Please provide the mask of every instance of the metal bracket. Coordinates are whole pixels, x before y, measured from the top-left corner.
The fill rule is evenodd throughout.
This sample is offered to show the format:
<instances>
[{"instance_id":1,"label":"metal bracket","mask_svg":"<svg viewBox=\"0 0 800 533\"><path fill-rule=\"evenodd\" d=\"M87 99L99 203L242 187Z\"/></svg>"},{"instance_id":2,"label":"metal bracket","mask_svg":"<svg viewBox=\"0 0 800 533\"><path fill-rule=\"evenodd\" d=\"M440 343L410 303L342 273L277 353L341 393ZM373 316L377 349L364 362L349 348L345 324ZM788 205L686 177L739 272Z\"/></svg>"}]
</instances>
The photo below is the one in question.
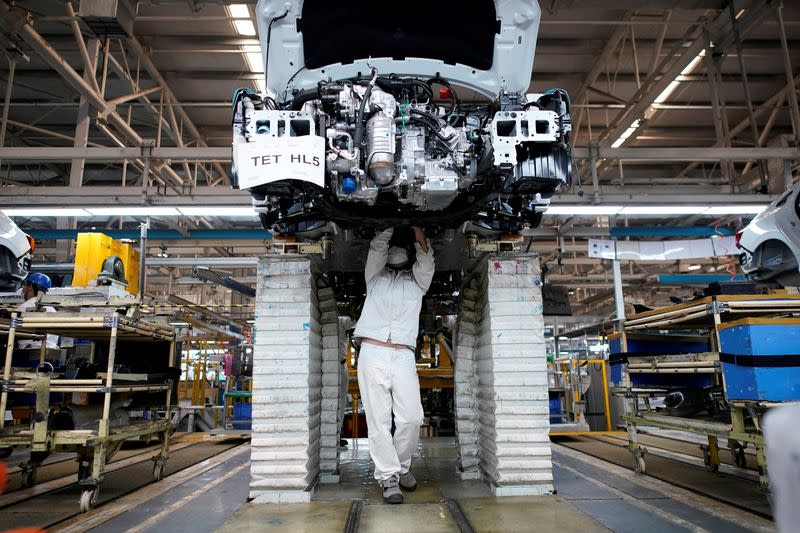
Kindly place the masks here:
<instances>
[{"instance_id":1,"label":"metal bracket","mask_svg":"<svg viewBox=\"0 0 800 533\"><path fill-rule=\"evenodd\" d=\"M709 305L709 311L714 315L719 315L725 313L729 311L729 306L727 302L712 301Z\"/></svg>"},{"instance_id":2,"label":"metal bracket","mask_svg":"<svg viewBox=\"0 0 800 533\"><path fill-rule=\"evenodd\" d=\"M477 253L509 253L518 251L522 239L515 236L503 236L500 240L492 241L480 242L476 234L472 233L466 236L465 243L465 248L470 258L477 257Z\"/></svg>"},{"instance_id":3,"label":"metal bracket","mask_svg":"<svg viewBox=\"0 0 800 533\"><path fill-rule=\"evenodd\" d=\"M328 259L333 252L333 240L330 236L326 234L319 241L312 243L284 242L286 241L273 240L270 245L274 253L281 255L295 254L306 255L321 255L322 259Z\"/></svg>"}]
</instances>

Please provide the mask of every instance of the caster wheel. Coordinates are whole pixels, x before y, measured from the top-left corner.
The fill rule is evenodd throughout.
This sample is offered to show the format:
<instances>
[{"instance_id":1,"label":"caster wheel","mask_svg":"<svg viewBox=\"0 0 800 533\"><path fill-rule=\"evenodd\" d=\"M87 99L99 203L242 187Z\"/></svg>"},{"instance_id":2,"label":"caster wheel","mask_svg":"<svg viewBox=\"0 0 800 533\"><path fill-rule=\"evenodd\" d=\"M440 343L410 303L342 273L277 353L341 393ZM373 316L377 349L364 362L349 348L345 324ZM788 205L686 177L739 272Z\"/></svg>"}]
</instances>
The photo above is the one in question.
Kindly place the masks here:
<instances>
[{"instance_id":1,"label":"caster wheel","mask_svg":"<svg viewBox=\"0 0 800 533\"><path fill-rule=\"evenodd\" d=\"M641 474L646 474L646 464L645 460L643 456L638 454L633 456L633 468L636 473Z\"/></svg>"},{"instance_id":2,"label":"caster wheel","mask_svg":"<svg viewBox=\"0 0 800 533\"><path fill-rule=\"evenodd\" d=\"M86 512L92 509L96 505L98 493L98 488L92 489L86 489L82 491L80 498L80 508L81 512Z\"/></svg>"},{"instance_id":3,"label":"caster wheel","mask_svg":"<svg viewBox=\"0 0 800 533\"><path fill-rule=\"evenodd\" d=\"M23 470L22 475L22 488L30 488L34 486L36 482L36 470L37 469L33 468Z\"/></svg>"},{"instance_id":4,"label":"caster wheel","mask_svg":"<svg viewBox=\"0 0 800 533\"><path fill-rule=\"evenodd\" d=\"M164 475L164 462L160 461L156 461L154 465L153 472L153 477L154 481L159 481L163 479Z\"/></svg>"},{"instance_id":5,"label":"caster wheel","mask_svg":"<svg viewBox=\"0 0 800 533\"><path fill-rule=\"evenodd\" d=\"M703 450L704 458L704 465L706 470L710 472L717 472L719 469L719 464L712 463L710 454L707 450Z\"/></svg>"},{"instance_id":6,"label":"caster wheel","mask_svg":"<svg viewBox=\"0 0 800 533\"><path fill-rule=\"evenodd\" d=\"M747 458L745 452L743 448L737 448L732 451L734 462L738 467L743 468L747 468Z\"/></svg>"}]
</instances>

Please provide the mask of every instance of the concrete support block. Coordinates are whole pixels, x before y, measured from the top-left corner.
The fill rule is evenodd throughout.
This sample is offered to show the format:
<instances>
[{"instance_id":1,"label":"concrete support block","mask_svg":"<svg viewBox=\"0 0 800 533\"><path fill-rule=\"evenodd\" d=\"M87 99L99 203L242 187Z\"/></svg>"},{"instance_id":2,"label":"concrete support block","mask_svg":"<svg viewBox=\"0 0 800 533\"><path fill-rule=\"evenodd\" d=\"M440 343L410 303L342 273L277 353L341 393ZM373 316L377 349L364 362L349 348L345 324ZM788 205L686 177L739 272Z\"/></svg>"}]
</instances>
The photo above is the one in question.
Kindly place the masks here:
<instances>
[{"instance_id":1,"label":"concrete support block","mask_svg":"<svg viewBox=\"0 0 800 533\"><path fill-rule=\"evenodd\" d=\"M321 371L321 390L323 399L321 415L320 440L320 481L328 483L338 482L339 460L339 443L341 422L339 418L339 411L341 388L341 361L343 357L341 332L334 291L320 280L317 291L317 297L319 302L321 341L322 350L321 355L322 362Z\"/></svg>"},{"instance_id":2,"label":"concrete support block","mask_svg":"<svg viewBox=\"0 0 800 533\"><path fill-rule=\"evenodd\" d=\"M457 426L462 463L478 470L495 495L536 495L552 493L552 463L550 458L548 392L538 256L532 254L516 254L508 256L491 257L479 264L469 287L465 289L457 332L456 391Z\"/></svg>"},{"instance_id":3,"label":"concrete support block","mask_svg":"<svg viewBox=\"0 0 800 533\"><path fill-rule=\"evenodd\" d=\"M250 496L255 502L299 502L310 501L320 470L322 391L322 345L323 333L319 299L310 260L300 257L270 257L259 262L255 313L255 338L253 384L253 419Z\"/></svg>"}]
</instances>

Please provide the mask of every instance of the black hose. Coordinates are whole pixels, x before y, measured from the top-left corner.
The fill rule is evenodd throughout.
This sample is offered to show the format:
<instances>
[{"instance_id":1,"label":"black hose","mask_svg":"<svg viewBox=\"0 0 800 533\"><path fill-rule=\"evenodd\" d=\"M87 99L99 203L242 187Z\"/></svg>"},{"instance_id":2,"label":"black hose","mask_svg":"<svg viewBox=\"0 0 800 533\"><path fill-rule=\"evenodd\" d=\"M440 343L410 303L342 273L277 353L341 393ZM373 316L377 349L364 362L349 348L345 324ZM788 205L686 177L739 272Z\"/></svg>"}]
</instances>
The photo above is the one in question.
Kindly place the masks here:
<instances>
[{"instance_id":1,"label":"black hose","mask_svg":"<svg viewBox=\"0 0 800 533\"><path fill-rule=\"evenodd\" d=\"M432 131L438 138L447 143L451 140L455 134L454 133L447 137L444 137L441 133L441 126L439 122L440 119L434 115L411 107L409 110L411 114L418 115L428 120L422 120Z\"/></svg>"},{"instance_id":2,"label":"black hose","mask_svg":"<svg viewBox=\"0 0 800 533\"><path fill-rule=\"evenodd\" d=\"M370 96L372 88L377 80L377 73L373 68L373 75L371 80L367 87L360 104L356 122L356 127L353 139L354 139L354 147L360 150L363 139L364 129L364 114L365 108Z\"/></svg>"},{"instance_id":3,"label":"black hose","mask_svg":"<svg viewBox=\"0 0 800 533\"><path fill-rule=\"evenodd\" d=\"M437 83L445 87L450 91L453 101L447 122L450 124L449 117L455 115L461 115L462 111L462 106L461 101L456 92L451 85L448 80L438 76L435 76L426 81L430 87L433 83Z\"/></svg>"},{"instance_id":4,"label":"black hose","mask_svg":"<svg viewBox=\"0 0 800 533\"><path fill-rule=\"evenodd\" d=\"M320 98L320 93L319 88L315 88L302 91L295 94L289 106L289 110L300 110L306 102Z\"/></svg>"}]
</instances>

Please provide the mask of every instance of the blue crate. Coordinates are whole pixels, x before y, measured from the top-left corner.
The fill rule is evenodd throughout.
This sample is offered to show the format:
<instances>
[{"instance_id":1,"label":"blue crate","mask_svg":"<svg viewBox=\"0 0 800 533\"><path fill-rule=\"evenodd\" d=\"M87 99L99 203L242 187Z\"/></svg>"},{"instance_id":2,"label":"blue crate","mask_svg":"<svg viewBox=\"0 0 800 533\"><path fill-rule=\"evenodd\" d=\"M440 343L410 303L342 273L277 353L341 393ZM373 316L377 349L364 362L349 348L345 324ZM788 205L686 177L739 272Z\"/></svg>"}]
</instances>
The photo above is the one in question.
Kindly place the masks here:
<instances>
[{"instance_id":1,"label":"blue crate","mask_svg":"<svg viewBox=\"0 0 800 533\"><path fill-rule=\"evenodd\" d=\"M562 418L561 409L561 395L557 392L550 392L549 405L550 423L555 424L563 422Z\"/></svg>"},{"instance_id":2,"label":"blue crate","mask_svg":"<svg viewBox=\"0 0 800 533\"><path fill-rule=\"evenodd\" d=\"M240 400L233 403L233 419L238 420L244 420L252 418L252 403L246 402Z\"/></svg>"},{"instance_id":3,"label":"blue crate","mask_svg":"<svg viewBox=\"0 0 800 533\"><path fill-rule=\"evenodd\" d=\"M800 400L800 319L785 319L752 318L724 324L718 327L720 342L722 366L725 380L726 396L728 400L774 401L775 402Z\"/></svg>"}]
</instances>

